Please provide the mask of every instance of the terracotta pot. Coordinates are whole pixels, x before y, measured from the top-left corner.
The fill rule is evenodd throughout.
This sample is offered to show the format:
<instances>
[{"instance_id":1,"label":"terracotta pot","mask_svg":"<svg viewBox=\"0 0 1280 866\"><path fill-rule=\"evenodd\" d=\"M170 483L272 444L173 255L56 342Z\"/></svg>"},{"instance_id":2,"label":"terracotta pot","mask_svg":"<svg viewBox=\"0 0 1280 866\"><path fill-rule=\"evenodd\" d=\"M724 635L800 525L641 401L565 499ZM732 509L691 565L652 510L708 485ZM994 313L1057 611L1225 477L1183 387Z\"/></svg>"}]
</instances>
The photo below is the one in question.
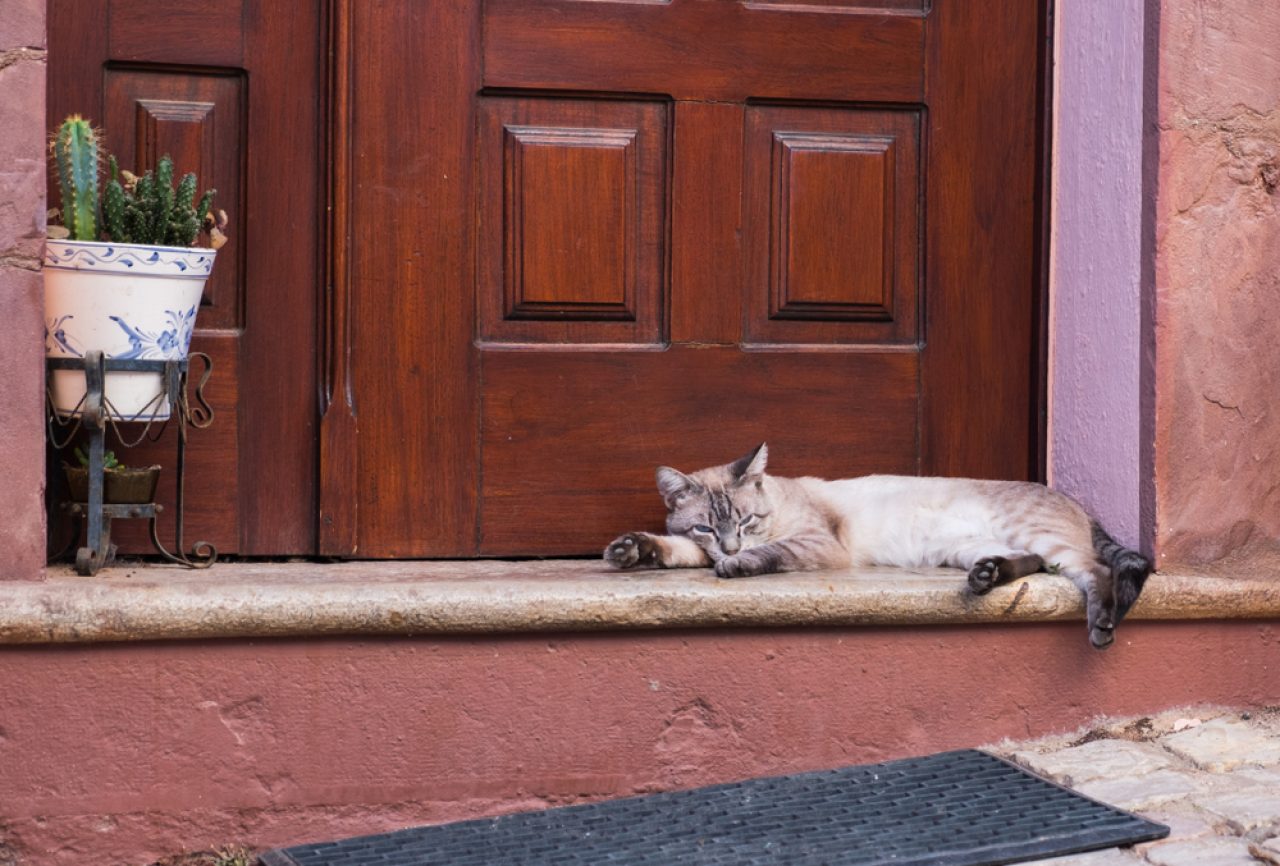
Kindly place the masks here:
<instances>
[{"instance_id":1,"label":"terracotta pot","mask_svg":"<svg viewBox=\"0 0 1280 866\"><path fill-rule=\"evenodd\" d=\"M154 501L161 465L153 465L148 467L132 468L109 468L104 471L104 502L111 504L146 504ZM64 472L69 485L72 500L81 503L88 501L89 472L87 467L64 464Z\"/></svg>"}]
</instances>

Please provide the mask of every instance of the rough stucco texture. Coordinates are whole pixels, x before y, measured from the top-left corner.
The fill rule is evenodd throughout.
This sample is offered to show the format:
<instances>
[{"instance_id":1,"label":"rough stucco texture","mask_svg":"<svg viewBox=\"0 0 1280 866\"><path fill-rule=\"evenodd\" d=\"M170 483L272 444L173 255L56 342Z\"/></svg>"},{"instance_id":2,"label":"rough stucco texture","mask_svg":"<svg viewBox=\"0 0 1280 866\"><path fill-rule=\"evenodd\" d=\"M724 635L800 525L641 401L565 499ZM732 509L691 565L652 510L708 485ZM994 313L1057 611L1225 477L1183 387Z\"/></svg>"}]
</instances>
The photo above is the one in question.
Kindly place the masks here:
<instances>
[{"instance_id":1,"label":"rough stucco texture","mask_svg":"<svg viewBox=\"0 0 1280 866\"><path fill-rule=\"evenodd\" d=\"M1280 23L1280 3L1251 0L1163 0L1160 25L1159 168L1156 281L1156 550L1159 565L1208 563L1233 553L1259 557L1280 554L1280 245Z\"/></svg>"},{"instance_id":2,"label":"rough stucco texture","mask_svg":"<svg viewBox=\"0 0 1280 866\"><path fill-rule=\"evenodd\" d=\"M0 475L4 478L4 495L0 497L0 578L39 578L44 565L43 332L43 299L38 256L45 228L45 165L43 160L45 129L45 3L41 0L5 0L0 22L0 311L0 368L5 376L0 389Z\"/></svg>"},{"instance_id":3,"label":"rough stucco texture","mask_svg":"<svg viewBox=\"0 0 1280 866\"><path fill-rule=\"evenodd\" d=\"M1141 251L1143 59L1142 0L1077 0L1058 4L1053 201L1051 396L1049 482L1081 502L1118 540L1135 547L1139 545Z\"/></svg>"},{"instance_id":4,"label":"rough stucco texture","mask_svg":"<svg viewBox=\"0 0 1280 866\"><path fill-rule=\"evenodd\" d=\"M344 837L394 828L752 777L869 762L1074 729L1100 714L1139 714L1195 702L1250 707L1274 702L1279 633L1274 622L1126 623L1110 652L1091 651L1077 622L994 627L732 630L472 638L410 638L201 642L0 648L0 861L32 866L148 863L161 856L235 843L260 847Z\"/></svg>"}]
</instances>

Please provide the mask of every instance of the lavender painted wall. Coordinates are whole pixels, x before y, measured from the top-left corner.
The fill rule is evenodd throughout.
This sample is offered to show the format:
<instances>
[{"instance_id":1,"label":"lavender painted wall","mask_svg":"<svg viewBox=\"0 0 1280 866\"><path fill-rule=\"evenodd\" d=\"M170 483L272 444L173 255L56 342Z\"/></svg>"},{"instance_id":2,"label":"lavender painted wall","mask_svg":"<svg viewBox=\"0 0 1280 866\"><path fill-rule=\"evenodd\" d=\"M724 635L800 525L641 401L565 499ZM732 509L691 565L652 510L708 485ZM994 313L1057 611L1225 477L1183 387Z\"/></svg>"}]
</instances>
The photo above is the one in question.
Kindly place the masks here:
<instances>
[{"instance_id":1,"label":"lavender painted wall","mask_svg":"<svg viewBox=\"0 0 1280 866\"><path fill-rule=\"evenodd\" d=\"M1144 447L1144 376L1142 370L1144 253L1143 225L1144 183L1144 0L1078 0L1057 4L1051 242L1049 484L1079 499L1119 540L1130 545L1144 544L1141 492L1149 450Z\"/></svg>"},{"instance_id":2,"label":"lavender painted wall","mask_svg":"<svg viewBox=\"0 0 1280 866\"><path fill-rule=\"evenodd\" d=\"M45 0L5 0L0 18L0 310L0 443L0 490L0 578L40 578L45 560L43 397L43 298L38 256L45 229Z\"/></svg>"}]
</instances>

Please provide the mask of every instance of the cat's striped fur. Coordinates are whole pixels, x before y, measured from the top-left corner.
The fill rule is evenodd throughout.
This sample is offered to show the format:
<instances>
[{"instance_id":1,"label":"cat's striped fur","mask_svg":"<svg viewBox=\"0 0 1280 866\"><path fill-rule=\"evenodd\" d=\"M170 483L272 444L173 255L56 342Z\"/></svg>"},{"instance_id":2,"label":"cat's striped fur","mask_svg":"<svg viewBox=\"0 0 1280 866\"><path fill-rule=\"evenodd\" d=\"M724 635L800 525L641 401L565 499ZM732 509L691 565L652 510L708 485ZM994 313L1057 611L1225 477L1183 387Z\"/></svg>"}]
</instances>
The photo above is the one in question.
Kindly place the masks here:
<instances>
[{"instance_id":1,"label":"cat's striped fur","mask_svg":"<svg viewBox=\"0 0 1280 866\"><path fill-rule=\"evenodd\" d=\"M1072 580L1085 594L1090 641L1101 649L1113 642L1115 627L1136 601L1152 566L1146 557L1115 542L1077 503L1037 483L880 475L832 481L809 477L785 478L766 475L767 447L763 444L740 460L687 475L665 466L657 469L658 488L668 507L666 536L635 531L619 537L605 549L605 559L619 568L713 567L719 576L729 578L788 571L879 565L915 568L949 566L967 570L970 590L981 595L997 584L1051 567Z\"/></svg>"}]
</instances>

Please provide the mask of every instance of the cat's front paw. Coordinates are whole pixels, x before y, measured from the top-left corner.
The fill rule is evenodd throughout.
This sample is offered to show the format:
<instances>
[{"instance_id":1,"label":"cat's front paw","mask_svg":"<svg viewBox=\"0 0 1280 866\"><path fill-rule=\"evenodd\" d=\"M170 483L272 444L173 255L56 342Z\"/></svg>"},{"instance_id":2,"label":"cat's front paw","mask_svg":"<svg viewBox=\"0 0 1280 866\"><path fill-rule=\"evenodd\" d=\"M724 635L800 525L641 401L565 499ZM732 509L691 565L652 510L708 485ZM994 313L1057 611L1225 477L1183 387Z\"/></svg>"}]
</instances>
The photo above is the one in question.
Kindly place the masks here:
<instances>
[{"instance_id":1,"label":"cat's front paw","mask_svg":"<svg viewBox=\"0 0 1280 866\"><path fill-rule=\"evenodd\" d=\"M740 556L726 556L717 560L714 565L715 574L721 578L735 578L749 576L755 572L749 568L745 559Z\"/></svg>"},{"instance_id":2,"label":"cat's front paw","mask_svg":"<svg viewBox=\"0 0 1280 866\"><path fill-rule=\"evenodd\" d=\"M653 538L645 533L628 533L616 539L605 548L604 559L617 568L626 569L644 565L657 565L657 545Z\"/></svg>"}]
</instances>

